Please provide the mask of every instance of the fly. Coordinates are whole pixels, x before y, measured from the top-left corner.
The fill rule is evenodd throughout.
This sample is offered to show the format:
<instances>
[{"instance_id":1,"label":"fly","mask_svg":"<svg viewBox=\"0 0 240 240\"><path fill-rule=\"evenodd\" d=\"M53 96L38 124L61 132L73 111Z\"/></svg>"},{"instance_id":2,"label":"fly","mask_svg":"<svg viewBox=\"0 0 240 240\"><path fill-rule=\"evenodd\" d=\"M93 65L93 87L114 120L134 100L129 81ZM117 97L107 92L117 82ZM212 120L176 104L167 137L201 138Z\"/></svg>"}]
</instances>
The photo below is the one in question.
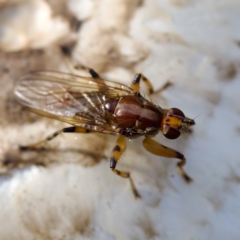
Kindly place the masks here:
<instances>
[{"instance_id":1,"label":"fly","mask_svg":"<svg viewBox=\"0 0 240 240\"><path fill-rule=\"evenodd\" d=\"M116 169L117 164L126 147L126 138L136 138L144 135L143 145L145 149L153 154L160 156L179 159L177 166L181 175L186 182L190 182L192 180L183 169L186 162L184 155L155 141L152 138L161 131L166 138L171 139L176 139L182 134L191 132L191 126L195 124L195 121L185 116L183 112L178 108L164 109L144 98L139 92L141 79L145 83L148 89L149 93L153 93L153 89L149 80L142 74L136 74L130 88L129 86L102 79L93 69L89 69L90 77L85 77L53 71L39 71L33 72L21 77L15 88L14 93L19 103L28 108L37 114L71 124L71 127L64 128L54 133L45 139L34 144L20 147L23 150L38 148L42 144L51 140L62 133L92 133L97 132L105 134L118 135L117 142L111 153L110 162L110 168L116 174L122 177L130 180L131 187L135 197L140 197L131 177L129 172L124 172Z\"/></svg>"}]
</instances>

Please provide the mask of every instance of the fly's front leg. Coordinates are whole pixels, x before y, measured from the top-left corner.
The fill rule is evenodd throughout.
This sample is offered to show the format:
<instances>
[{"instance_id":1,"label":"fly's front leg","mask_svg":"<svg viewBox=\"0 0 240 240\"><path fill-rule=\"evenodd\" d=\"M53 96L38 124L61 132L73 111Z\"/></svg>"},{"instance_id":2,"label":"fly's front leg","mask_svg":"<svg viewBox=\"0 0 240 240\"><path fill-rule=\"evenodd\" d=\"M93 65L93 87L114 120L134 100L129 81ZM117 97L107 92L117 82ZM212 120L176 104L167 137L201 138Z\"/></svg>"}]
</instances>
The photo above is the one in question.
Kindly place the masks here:
<instances>
[{"instance_id":1,"label":"fly's front leg","mask_svg":"<svg viewBox=\"0 0 240 240\"><path fill-rule=\"evenodd\" d=\"M143 141L143 145L145 149L153 154L160 156L171 158L176 158L181 160L177 163L177 166L180 174L187 183L191 182L192 180L184 170L183 167L185 165L186 161L185 156L180 153L179 152L165 146L164 146L150 138L151 137L146 137Z\"/></svg>"},{"instance_id":2,"label":"fly's front leg","mask_svg":"<svg viewBox=\"0 0 240 240\"><path fill-rule=\"evenodd\" d=\"M45 143L52 140L54 138L58 136L59 134L64 133L89 133L93 131L80 127L74 126L73 126L71 127L64 128L55 132L49 136L47 138L40 141L36 143L28 145L29 146L19 146L20 150L29 150L36 149Z\"/></svg>"},{"instance_id":3,"label":"fly's front leg","mask_svg":"<svg viewBox=\"0 0 240 240\"><path fill-rule=\"evenodd\" d=\"M126 147L126 138L123 136L119 136L115 147L113 149L111 154L110 163L110 167L114 173L124 178L129 178L131 186L133 192L135 197L137 198L141 197L140 196L134 184L129 172L123 172L116 169L115 168L117 164L117 163L124 151Z\"/></svg>"}]
</instances>

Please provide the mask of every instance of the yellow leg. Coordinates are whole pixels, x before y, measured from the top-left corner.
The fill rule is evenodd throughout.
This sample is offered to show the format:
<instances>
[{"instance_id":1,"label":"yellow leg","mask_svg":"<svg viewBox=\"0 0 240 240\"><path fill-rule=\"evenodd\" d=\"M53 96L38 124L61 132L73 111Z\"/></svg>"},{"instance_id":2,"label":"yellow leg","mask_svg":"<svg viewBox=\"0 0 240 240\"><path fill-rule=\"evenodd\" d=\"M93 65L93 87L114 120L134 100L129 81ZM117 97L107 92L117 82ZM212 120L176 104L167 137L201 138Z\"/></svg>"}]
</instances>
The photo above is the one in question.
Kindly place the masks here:
<instances>
[{"instance_id":1,"label":"yellow leg","mask_svg":"<svg viewBox=\"0 0 240 240\"><path fill-rule=\"evenodd\" d=\"M158 93L162 92L164 90L173 84L169 81L165 83L159 90L155 91L154 92L153 87L151 83L143 74L139 73L140 74L136 74L133 81L131 85L131 88L137 92L141 91L140 90L140 81L143 80L147 87L148 91L149 94Z\"/></svg>"},{"instance_id":2,"label":"yellow leg","mask_svg":"<svg viewBox=\"0 0 240 240\"><path fill-rule=\"evenodd\" d=\"M141 91L140 90L140 80L143 80L147 87L149 94L152 94L153 92L153 88L151 83L143 74L139 73L140 74L136 74L133 81L131 85L131 88L137 92Z\"/></svg>"},{"instance_id":3,"label":"yellow leg","mask_svg":"<svg viewBox=\"0 0 240 240\"><path fill-rule=\"evenodd\" d=\"M118 161L125 150L126 146L126 138L123 136L119 136L115 147L113 149L111 154L110 163L110 167L114 173L124 178L129 178L131 186L131 188L135 197L137 198L141 197L140 196L134 184L129 172L123 172L116 169L115 168L117 164Z\"/></svg>"},{"instance_id":4,"label":"yellow leg","mask_svg":"<svg viewBox=\"0 0 240 240\"><path fill-rule=\"evenodd\" d=\"M167 81L161 88L154 92L154 94L158 93L158 94L165 90L169 87L173 85L170 81Z\"/></svg>"},{"instance_id":5,"label":"yellow leg","mask_svg":"<svg viewBox=\"0 0 240 240\"><path fill-rule=\"evenodd\" d=\"M84 128L73 126L72 127L64 128L55 132L49 136L45 139L33 144L31 144L27 146L19 146L20 150L29 150L38 148L38 147L47 142L52 140L54 138L58 136L59 134L64 133L88 133L93 132L89 130Z\"/></svg>"},{"instance_id":6,"label":"yellow leg","mask_svg":"<svg viewBox=\"0 0 240 240\"><path fill-rule=\"evenodd\" d=\"M176 158L181 160L177 163L177 166L180 174L187 183L191 182L192 180L187 174L184 170L183 167L185 165L186 161L185 156L180 153L172 149L162 145L149 137L146 137L143 141L143 145L145 149L155 155L171 158Z\"/></svg>"}]
</instances>

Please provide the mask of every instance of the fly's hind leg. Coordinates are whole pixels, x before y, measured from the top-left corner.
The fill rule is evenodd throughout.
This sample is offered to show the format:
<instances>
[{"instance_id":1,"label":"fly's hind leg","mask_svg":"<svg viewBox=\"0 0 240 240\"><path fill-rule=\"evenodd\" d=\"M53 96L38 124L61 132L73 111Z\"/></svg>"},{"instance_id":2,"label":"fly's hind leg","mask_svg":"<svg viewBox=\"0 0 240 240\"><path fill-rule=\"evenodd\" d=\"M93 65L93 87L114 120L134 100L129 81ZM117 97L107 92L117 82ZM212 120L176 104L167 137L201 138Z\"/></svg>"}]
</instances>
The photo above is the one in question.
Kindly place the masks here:
<instances>
[{"instance_id":1,"label":"fly's hind leg","mask_svg":"<svg viewBox=\"0 0 240 240\"><path fill-rule=\"evenodd\" d=\"M190 183L192 180L190 176L184 171L183 166L185 165L186 161L186 160L183 154L179 153L179 152L165 146L164 146L150 138L151 137L146 137L143 141L143 145L145 149L155 155L171 158L176 158L181 160L177 163L177 167L178 169L180 174L187 183Z\"/></svg>"},{"instance_id":2,"label":"fly's hind leg","mask_svg":"<svg viewBox=\"0 0 240 240\"><path fill-rule=\"evenodd\" d=\"M124 178L129 178L131 186L133 193L136 198L140 198L140 195L137 190L134 184L129 172L125 172L115 169L118 161L123 153L126 147L126 138L123 136L119 136L115 147L113 149L111 154L110 163L110 167L114 173Z\"/></svg>"},{"instance_id":3,"label":"fly's hind leg","mask_svg":"<svg viewBox=\"0 0 240 240\"><path fill-rule=\"evenodd\" d=\"M75 65L74 64L71 59L71 51L72 49L67 46L62 46L61 49L66 58L65 59L68 66L68 67L74 71L75 70L81 70L88 71L93 78L96 79L101 79L98 73L92 69L83 65L79 64Z\"/></svg>"},{"instance_id":4,"label":"fly's hind leg","mask_svg":"<svg viewBox=\"0 0 240 240\"><path fill-rule=\"evenodd\" d=\"M81 65L75 66L76 69L80 69L88 71L92 77L96 82L97 83L100 90L102 90L100 89L106 90L106 85L104 79L102 79L98 73L94 70L92 68L88 68L88 67Z\"/></svg>"},{"instance_id":5,"label":"fly's hind leg","mask_svg":"<svg viewBox=\"0 0 240 240\"><path fill-rule=\"evenodd\" d=\"M141 73L138 74L136 74L131 85L131 88L137 92L141 91L140 90L140 82L141 80L146 84L148 91L149 94L159 93L166 89L173 84L169 81L166 82L161 88L156 91L153 90L153 87L151 83L148 78L147 78Z\"/></svg>"},{"instance_id":6,"label":"fly's hind leg","mask_svg":"<svg viewBox=\"0 0 240 240\"><path fill-rule=\"evenodd\" d=\"M94 70L91 68L81 65L77 65L76 64L75 69L88 71L93 78L100 78L99 74Z\"/></svg>"},{"instance_id":7,"label":"fly's hind leg","mask_svg":"<svg viewBox=\"0 0 240 240\"><path fill-rule=\"evenodd\" d=\"M39 148L42 145L56 137L60 134L63 133L88 133L92 132L92 131L81 127L74 126L70 127L64 128L55 132L46 138L36 143L25 146L19 146L20 150L31 150Z\"/></svg>"}]
</instances>

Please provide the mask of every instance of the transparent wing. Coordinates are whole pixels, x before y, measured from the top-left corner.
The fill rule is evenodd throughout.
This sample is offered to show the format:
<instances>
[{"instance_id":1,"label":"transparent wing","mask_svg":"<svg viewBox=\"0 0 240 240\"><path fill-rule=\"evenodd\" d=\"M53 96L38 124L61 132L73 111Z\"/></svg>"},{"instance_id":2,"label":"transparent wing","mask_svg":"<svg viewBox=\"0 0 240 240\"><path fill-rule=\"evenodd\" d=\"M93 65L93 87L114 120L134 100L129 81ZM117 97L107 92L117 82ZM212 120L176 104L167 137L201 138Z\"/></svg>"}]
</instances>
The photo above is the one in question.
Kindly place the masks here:
<instances>
[{"instance_id":1,"label":"transparent wing","mask_svg":"<svg viewBox=\"0 0 240 240\"><path fill-rule=\"evenodd\" d=\"M113 131L116 127L106 116L103 104L108 98L116 98L133 93L132 89L124 85L117 83L100 79L96 79L89 77L84 77L52 71L40 71L36 72L30 73L20 79L15 88L14 93L18 101L23 105L30 108L33 111L41 115L52 118L75 125L83 127L87 127L97 131Z\"/></svg>"}]
</instances>

